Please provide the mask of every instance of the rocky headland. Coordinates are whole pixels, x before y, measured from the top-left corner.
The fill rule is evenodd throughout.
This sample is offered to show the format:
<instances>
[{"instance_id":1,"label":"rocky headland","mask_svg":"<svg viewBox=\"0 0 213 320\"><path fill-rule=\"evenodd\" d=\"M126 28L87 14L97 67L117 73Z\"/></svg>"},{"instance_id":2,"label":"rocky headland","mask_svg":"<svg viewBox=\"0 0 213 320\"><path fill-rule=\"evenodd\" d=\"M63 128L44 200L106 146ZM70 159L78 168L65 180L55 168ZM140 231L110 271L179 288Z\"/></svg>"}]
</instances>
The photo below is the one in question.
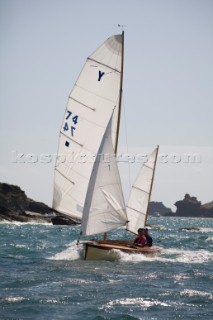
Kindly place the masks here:
<instances>
[{"instance_id":1,"label":"rocky headland","mask_svg":"<svg viewBox=\"0 0 213 320\"><path fill-rule=\"evenodd\" d=\"M162 216L167 214L170 215L168 214L173 214L172 210L164 205L162 202L159 202L151 201L149 205L148 215L157 216Z\"/></svg>"},{"instance_id":2,"label":"rocky headland","mask_svg":"<svg viewBox=\"0 0 213 320\"><path fill-rule=\"evenodd\" d=\"M176 207L177 208L175 214L176 216L187 217L185 216L192 217L198 217L209 218L213 218L213 202L212 202L205 204L202 205L201 201L198 201L196 197L192 196L188 195L190 194L185 194L185 196L183 200L178 201L174 204Z\"/></svg>"},{"instance_id":3,"label":"rocky headland","mask_svg":"<svg viewBox=\"0 0 213 320\"><path fill-rule=\"evenodd\" d=\"M5 183L0 183L0 221L6 221L13 222L11 221L24 222L48 223L57 224L76 224L75 222L62 216L56 211L51 208L44 203L35 201L27 197L24 191L18 186Z\"/></svg>"}]
</instances>

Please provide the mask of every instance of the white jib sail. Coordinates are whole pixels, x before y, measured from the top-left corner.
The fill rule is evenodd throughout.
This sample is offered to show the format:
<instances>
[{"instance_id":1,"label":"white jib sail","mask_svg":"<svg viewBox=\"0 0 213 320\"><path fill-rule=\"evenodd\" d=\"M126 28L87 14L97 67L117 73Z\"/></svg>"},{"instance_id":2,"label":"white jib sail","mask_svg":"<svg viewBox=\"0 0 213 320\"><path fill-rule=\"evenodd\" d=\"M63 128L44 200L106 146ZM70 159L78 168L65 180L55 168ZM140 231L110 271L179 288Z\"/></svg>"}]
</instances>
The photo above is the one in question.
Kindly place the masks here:
<instances>
[{"instance_id":1,"label":"white jib sail","mask_svg":"<svg viewBox=\"0 0 213 320\"><path fill-rule=\"evenodd\" d=\"M53 204L53 208L67 215L72 218L81 219L83 207L95 157L113 110L114 110L112 134L113 141L113 145L115 145L120 94L122 59L122 48L123 42L122 35L115 35L106 40L87 60L69 97L68 102L59 136L59 142L57 159L55 169Z\"/></svg>"},{"instance_id":2,"label":"white jib sail","mask_svg":"<svg viewBox=\"0 0 213 320\"><path fill-rule=\"evenodd\" d=\"M113 147L111 135L112 118L111 118L100 146L89 184L88 190L85 202L81 226L81 234L84 236L106 232L125 225L127 221L127 217L124 199L122 191L121 182Z\"/></svg>"},{"instance_id":3,"label":"white jib sail","mask_svg":"<svg viewBox=\"0 0 213 320\"><path fill-rule=\"evenodd\" d=\"M128 221L127 230L137 234L137 229L145 226L148 207L151 191L157 157L158 151L158 146L150 155L147 162L143 164L143 165L132 187L127 207L127 211Z\"/></svg>"}]
</instances>

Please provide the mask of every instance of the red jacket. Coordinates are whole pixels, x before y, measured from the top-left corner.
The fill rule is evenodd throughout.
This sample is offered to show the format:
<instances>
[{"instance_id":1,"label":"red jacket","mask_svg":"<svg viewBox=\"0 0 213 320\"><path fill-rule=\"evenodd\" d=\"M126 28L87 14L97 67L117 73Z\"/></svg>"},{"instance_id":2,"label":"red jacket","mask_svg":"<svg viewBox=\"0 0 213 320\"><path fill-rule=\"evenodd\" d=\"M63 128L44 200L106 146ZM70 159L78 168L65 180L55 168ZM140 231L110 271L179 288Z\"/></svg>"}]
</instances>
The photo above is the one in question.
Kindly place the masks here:
<instances>
[{"instance_id":1,"label":"red jacket","mask_svg":"<svg viewBox=\"0 0 213 320\"><path fill-rule=\"evenodd\" d=\"M147 244L146 237L144 235L140 235L142 236L138 236L134 241L134 244L138 244L144 246Z\"/></svg>"}]
</instances>

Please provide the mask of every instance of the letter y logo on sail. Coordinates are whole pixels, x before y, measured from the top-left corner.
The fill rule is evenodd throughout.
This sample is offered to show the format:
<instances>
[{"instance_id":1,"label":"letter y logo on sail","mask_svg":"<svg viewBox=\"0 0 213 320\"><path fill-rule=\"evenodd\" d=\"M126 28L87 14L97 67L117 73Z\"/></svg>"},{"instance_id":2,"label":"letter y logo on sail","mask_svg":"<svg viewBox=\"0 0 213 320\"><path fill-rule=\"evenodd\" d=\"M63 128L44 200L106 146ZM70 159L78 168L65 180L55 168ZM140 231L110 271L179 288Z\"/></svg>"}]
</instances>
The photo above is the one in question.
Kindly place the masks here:
<instances>
[{"instance_id":1,"label":"letter y logo on sail","mask_svg":"<svg viewBox=\"0 0 213 320\"><path fill-rule=\"evenodd\" d=\"M105 73L106 72L101 72L99 69L99 73L98 80L99 82L103 76Z\"/></svg>"}]
</instances>

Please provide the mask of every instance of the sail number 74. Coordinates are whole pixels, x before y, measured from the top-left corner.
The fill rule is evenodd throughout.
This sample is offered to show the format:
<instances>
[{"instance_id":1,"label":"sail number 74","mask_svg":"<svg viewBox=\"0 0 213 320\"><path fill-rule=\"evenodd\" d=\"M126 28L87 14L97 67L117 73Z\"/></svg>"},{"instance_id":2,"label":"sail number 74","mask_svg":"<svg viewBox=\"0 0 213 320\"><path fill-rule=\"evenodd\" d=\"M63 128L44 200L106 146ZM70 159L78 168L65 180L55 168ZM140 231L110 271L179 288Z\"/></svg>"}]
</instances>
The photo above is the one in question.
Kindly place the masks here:
<instances>
[{"instance_id":1,"label":"sail number 74","mask_svg":"<svg viewBox=\"0 0 213 320\"><path fill-rule=\"evenodd\" d=\"M76 125L78 122L78 115L76 115L72 117L72 112L68 110L67 109L67 113L68 113L65 119L66 120L70 119L69 120L69 121L66 121L63 128L64 131L69 131L70 129L71 136L74 137L74 132L76 128L74 125ZM70 122L71 119L71 124L68 122Z\"/></svg>"}]
</instances>

